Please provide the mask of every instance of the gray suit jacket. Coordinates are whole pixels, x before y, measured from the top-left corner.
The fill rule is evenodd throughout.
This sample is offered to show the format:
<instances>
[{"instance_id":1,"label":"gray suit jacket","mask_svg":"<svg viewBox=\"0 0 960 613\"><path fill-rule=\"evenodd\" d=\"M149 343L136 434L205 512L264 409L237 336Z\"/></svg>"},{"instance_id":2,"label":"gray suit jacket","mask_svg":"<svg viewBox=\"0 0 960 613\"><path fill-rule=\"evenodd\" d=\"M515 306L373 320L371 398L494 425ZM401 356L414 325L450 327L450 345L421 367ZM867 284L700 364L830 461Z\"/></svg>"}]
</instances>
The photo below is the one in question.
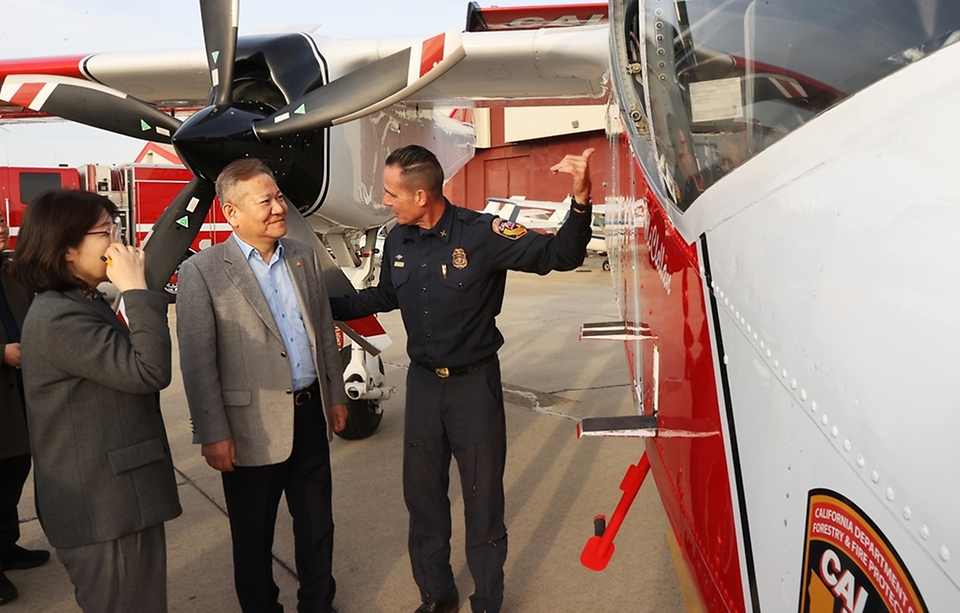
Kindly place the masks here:
<instances>
[{"instance_id":1,"label":"gray suit jacket","mask_svg":"<svg viewBox=\"0 0 960 613\"><path fill-rule=\"evenodd\" d=\"M16 369L5 364L0 359L0 458L8 458L29 453L29 446L24 409L21 405L21 400L17 387ZM7 278L6 269L8 263L6 255L0 253L0 279L6 300L20 330L30 302L29 294L24 287ZM0 326L0 352L8 342L4 327Z\"/></svg>"},{"instance_id":2,"label":"gray suit jacket","mask_svg":"<svg viewBox=\"0 0 960 613\"><path fill-rule=\"evenodd\" d=\"M133 289L123 294L130 328L123 324L104 301L88 299L76 291L40 293L34 300L23 325L21 347L30 440L34 463L37 506L40 522L51 544L60 549L113 540L172 519L181 513L171 455L160 410L158 392L169 384L171 376L171 342L166 319L167 299L161 293Z\"/></svg>"},{"instance_id":3,"label":"gray suit jacket","mask_svg":"<svg viewBox=\"0 0 960 613\"><path fill-rule=\"evenodd\" d=\"M239 466L254 466L276 464L289 458L292 451L294 414L291 368L279 330L257 280L236 241L231 238L186 260L180 267L177 312L177 332L180 349L180 363L194 430L194 442L201 445L233 437ZM333 321L317 255L308 245L283 238L284 258L294 287L315 358L328 430L328 437L332 437L329 406L347 402Z\"/></svg>"}]
</instances>

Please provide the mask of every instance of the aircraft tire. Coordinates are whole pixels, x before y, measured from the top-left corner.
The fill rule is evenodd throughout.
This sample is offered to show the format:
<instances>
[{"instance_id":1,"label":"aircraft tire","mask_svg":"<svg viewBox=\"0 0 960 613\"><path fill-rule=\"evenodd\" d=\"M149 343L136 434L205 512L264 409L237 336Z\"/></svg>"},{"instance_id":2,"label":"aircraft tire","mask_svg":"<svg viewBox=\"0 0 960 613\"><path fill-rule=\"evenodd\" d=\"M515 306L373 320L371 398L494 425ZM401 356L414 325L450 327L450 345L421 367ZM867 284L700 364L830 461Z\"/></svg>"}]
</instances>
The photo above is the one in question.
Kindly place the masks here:
<instances>
[{"instance_id":1,"label":"aircraft tire","mask_svg":"<svg viewBox=\"0 0 960 613\"><path fill-rule=\"evenodd\" d=\"M609 271L611 270L611 266L609 260L610 259L604 259L602 263L602 269L605 271Z\"/></svg>"},{"instance_id":2,"label":"aircraft tire","mask_svg":"<svg viewBox=\"0 0 960 613\"><path fill-rule=\"evenodd\" d=\"M350 399L347 404L348 414L347 423L344 430L335 434L346 440L357 440L366 438L374 434L382 420L382 412L379 407L379 402L371 400L354 400Z\"/></svg>"}]
</instances>

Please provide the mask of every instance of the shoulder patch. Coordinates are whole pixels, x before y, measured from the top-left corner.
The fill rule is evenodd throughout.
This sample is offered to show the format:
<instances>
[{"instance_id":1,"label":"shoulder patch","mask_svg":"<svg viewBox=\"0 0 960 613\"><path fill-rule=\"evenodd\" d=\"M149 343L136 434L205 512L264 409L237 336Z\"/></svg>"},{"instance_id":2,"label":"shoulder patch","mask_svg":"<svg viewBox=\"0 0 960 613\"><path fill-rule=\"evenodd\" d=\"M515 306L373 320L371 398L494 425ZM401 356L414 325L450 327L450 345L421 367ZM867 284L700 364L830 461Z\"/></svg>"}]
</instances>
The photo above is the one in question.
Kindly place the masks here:
<instances>
[{"instance_id":1,"label":"shoulder patch","mask_svg":"<svg viewBox=\"0 0 960 613\"><path fill-rule=\"evenodd\" d=\"M502 236L511 240L517 240L527 233L527 229L522 225L518 223L497 217L494 217L492 224L492 229L495 234Z\"/></svg>"}]
</instances>

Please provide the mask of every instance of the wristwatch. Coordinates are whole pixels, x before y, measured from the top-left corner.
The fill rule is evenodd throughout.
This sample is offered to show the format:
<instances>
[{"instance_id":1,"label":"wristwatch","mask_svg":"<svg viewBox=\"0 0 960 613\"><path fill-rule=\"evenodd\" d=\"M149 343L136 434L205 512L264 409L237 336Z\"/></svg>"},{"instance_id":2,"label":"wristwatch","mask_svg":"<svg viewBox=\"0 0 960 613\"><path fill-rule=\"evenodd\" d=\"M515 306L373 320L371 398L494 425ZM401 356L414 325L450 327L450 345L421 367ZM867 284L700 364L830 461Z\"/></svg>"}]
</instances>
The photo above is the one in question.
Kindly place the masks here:
<instances>
[{"instance_id":1,"label":"wristwatch","mask_svg":"<svg viewBox=\"0 0 960 613\"><path fill-rule=\"evenodd\" d=\"M576 199L576 196L571 196L571 207L575 212L583 214L583 213L587 213L589 209L592 205L592 198L588 196L587 202L583 204L579 203Z\"/></svg>"}]
</instances>

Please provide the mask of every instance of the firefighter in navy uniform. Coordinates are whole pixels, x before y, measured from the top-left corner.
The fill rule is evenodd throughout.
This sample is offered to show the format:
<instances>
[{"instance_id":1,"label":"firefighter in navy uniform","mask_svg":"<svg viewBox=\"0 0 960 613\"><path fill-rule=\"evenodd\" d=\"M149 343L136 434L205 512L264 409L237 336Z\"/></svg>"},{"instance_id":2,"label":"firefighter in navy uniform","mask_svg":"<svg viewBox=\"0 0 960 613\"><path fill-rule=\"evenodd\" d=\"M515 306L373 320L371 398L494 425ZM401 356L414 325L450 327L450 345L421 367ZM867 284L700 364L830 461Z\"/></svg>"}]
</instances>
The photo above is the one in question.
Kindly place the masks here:
<instances>
[{"instance_id":1,"label":"firefighter in navy uniform","mask_svg":"<svg viewBox=\"0 0 960 613\"><path fill-rule=\"evenodd\" d=\"M574 196L569 217L555 236L537 234L516 223L452 205L442 196L443 170L433 153L417 145L396 150L387 158L383 172L384 204L391 208L399 224L386 238L379 284L351 296L331 298L335 319L347 320L399 308L408 337L407 352L412 361L407 376L403 468L404 497L410 515L409 552L412 568L423 602L417 613L457 612L460 602L449 560L451 525L448 491L451 453L457 460L465 506L466 558L476 586L470 602L474 612L499 612L503 597L503 568L507 552L503 480L506 451L505 417L497 352L504 339L494 323L503 301L507 269L545 274L553 270L570 270L582 265L591 232L589 158L594 149L588 149L581 156L569 155L550 170L573 175Z\"/></svg>"}]
</instances>

